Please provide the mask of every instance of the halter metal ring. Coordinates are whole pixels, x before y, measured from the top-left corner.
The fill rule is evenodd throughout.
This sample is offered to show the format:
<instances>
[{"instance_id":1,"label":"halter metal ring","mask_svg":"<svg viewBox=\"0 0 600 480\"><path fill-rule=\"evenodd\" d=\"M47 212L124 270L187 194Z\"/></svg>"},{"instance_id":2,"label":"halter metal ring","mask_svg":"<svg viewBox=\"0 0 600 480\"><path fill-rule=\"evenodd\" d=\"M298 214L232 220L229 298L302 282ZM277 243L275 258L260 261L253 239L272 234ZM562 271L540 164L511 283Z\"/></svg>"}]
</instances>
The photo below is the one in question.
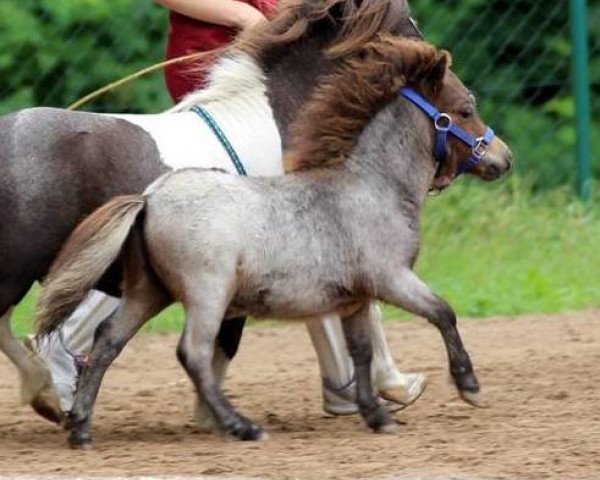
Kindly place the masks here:
<instances>
[{"instance_id":1,"label":"halter metal ring","mask_svg":"<svg viewBox=\"0 0 600 480\"><path fill-rule=\"evenodd\" d=\"M436 130L439 131L445 132L449 131L452 124L452 120L450 116L446 113L442 113L435 119L434 123Z\"/></svg>"},{"instance_id":2,"label":"halter metal ring","mask_svg":"<svg viewBox=\"0 0 600 480\"><path fill-rule=\"evenodd\" d=\"M479 137L477 140L477 144L473 147L472 152L473 156L479 159L483 158L487 152L487 148L488 146L483 137Z\"/></svg>"}]
</instances>

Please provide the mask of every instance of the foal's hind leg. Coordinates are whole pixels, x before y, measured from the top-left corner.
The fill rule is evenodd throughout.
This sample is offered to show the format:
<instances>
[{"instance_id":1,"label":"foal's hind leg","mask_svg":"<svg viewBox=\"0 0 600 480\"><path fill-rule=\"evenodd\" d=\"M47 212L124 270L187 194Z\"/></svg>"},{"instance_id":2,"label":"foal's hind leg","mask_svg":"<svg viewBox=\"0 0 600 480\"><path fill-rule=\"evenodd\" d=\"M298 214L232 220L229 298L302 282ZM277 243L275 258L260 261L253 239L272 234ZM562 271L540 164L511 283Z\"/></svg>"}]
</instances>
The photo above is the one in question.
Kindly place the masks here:
<instances>
[{"instance_id":1,"label":"foal's hind leg","mask_svg":"<svg viewBox=\"0 0 600 480\"><path fill-rule=\"evenodd\" d=\"M221 426L229 434L241 440L259 440L264 438L263 430L248 419L237 413L230 403L221 392L219 382L213 371L212 365L215 343L222 318L225 312L227 301L227 293L225 288L216 292L219 282L207 282L195 281L194 285L212 285L214 286L201 292L202 298L189 298L184 303L187 317L185 327L177 351L179 359L195 386L201 401L206 403Z\"/></svg>"},{"instance_id":2,"label":"foal's hind leg","mask_svg":"<svg viewBox=\"0 0 600 480\"><path fill-rule=\"evenodd\" d=\"M169 302L163 297L155 298L163 301L150 304L140 299L124 299L118 310L101 323L96 331L93 346L88 360L88 364L83 370L72 410L69 414L67 427L70 431L69 442L74 448L85 448L92 443L91 431L91 422L93 410L102 380L106 371L122 350L127 343L145 322L161 311ZM157 290L153 294L161 295L165 293ZM145 300L151 300L151 296L147 296Z\"/></svg>"},{"instance_id":3,"label":"foal's hind leg","mask_svg":"<svg viewBox=\"0 0 600 480\"><path fill-rule=\"evenodd\" d=\"M388 433L396 430L396 424L385 408L377 403L374 393L371 380L371 364L373 353L369 315L370 309L368 303L356 313L343 319L343 327L350 355L354 363L357 386L357 401L361 415L369 426L376 432Z\"/></svg>"},{"instance_id":4,"label":"foal's hind leg","mask_svg":"<svg viewBox=\"0 0 600 480\"><path fill-rule=\"evenodd\" d=\"M439 329L446 347L451 374L462 398L467 402L475 406L481 406L485 405L479 393L480 387L467 352L463 345L462 340L456 326L456 315L447 302L433 292L413 271L406 269L399 274L390 282L386 282L382 294L381 299L427 319Z\"/></svg>"},{"instance_id":5,"label":"foal's hind leg","mask_svg":"<svg viewBox=\"0 0 600 480\"><path fill-rule=\"evenodd\" d=\"M140 249L129 249L125 263L123 297L118 309L99 325L96 331L93 345L88 360L88 364L82 373L73 408L69 415L68 427L71 431L68 442L73 446L85 448L91 444L91 420L92 412L103 377L106 371L127 343L145 322L157 314L171 302L169 295L159 283L143 257Z\"/></svg>"}]
</instances>

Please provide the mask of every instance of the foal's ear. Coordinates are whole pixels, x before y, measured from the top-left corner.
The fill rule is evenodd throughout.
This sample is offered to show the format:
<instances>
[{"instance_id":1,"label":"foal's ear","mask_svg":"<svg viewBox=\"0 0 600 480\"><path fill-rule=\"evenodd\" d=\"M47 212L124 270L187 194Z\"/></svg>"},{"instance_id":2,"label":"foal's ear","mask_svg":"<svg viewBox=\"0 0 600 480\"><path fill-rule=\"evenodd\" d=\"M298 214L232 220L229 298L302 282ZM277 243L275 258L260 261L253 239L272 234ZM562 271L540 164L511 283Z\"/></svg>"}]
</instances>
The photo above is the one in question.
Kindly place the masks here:
<instances>
[{"instance_id":1,"label":"foal's ear","mask_svg":"<svg viewBox=\"0 0 600 480\"><path fill-rule=\"evenodd\" d=\"M428 69L427 74L424 79L425 86L430 89L435 93L439 92L442 87L443 82L446 72L450 68L452 61L450 53L445 50L438 50Z\"/></svg>"}]
</instances>

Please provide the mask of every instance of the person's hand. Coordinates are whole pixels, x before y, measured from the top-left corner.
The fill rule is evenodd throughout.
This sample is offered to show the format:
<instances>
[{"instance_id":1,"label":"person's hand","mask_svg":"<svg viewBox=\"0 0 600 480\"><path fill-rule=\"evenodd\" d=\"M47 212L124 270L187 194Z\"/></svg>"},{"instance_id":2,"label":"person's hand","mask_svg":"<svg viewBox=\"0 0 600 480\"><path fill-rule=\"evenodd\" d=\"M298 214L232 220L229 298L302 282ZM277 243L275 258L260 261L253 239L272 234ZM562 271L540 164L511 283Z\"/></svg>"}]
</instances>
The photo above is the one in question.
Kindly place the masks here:
<instances>
[{"instance_id":1,"label":"person's hand","mask_svg":"<svg viewBox=\"0 0 600 480\"><path fill-rule=\"evenodd\" d=\"M266 18L259 10L248 4L240 2L240 6L237 19L236 20L236 25L240 30L244 30L250 28L259 23L266 20Z\"/></svg>"}]
</instances>

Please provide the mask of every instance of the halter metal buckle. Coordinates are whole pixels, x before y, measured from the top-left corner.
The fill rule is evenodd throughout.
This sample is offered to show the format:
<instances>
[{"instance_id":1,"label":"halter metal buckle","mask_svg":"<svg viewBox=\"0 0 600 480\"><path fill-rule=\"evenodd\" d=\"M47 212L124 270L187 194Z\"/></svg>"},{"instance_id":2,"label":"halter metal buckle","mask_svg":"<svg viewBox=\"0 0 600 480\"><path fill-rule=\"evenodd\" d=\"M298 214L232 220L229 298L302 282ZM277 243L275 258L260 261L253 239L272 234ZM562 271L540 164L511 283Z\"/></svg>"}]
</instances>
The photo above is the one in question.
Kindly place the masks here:
<instances>
[{"instance_id":1,"label":"halter metal buckle","mask_svg":"<svg viewBox=\"0 0 600 480\"><path fill-rule=\"evenodd\" d=\"M482 159L485 155L487 152L487 146L488 146L483 137L479 137L475 146L473 147L472 152L473 156L478 159Z\"/></svg>"}]
</instances>

